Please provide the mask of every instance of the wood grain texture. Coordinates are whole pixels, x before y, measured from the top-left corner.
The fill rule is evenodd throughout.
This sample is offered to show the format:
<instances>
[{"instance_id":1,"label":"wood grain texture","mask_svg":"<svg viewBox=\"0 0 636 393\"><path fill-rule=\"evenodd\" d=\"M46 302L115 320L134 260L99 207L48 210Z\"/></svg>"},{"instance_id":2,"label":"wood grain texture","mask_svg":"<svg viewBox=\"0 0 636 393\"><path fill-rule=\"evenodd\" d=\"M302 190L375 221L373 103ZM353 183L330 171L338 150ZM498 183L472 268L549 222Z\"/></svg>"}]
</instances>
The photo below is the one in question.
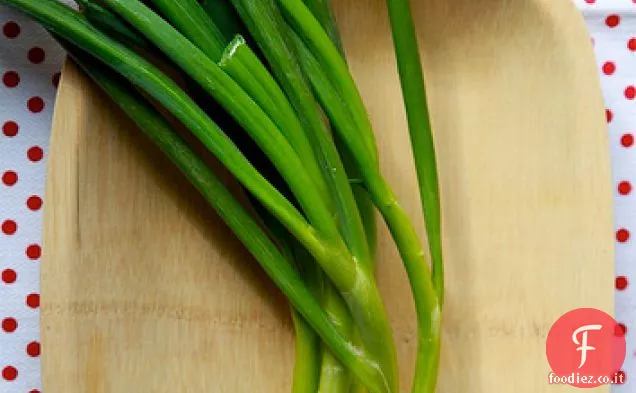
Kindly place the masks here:
<instances>
[{"instance_id":1,"label":"wood grain texture","mask_svg":"<svg viewBox=\"0 0 636 393\"><path fill-rule=\"evenodd\" d=\"M506 392L533 393L566 391L568 387L548 385L545 338L552 323L562 314L576 307L594 307L613 312L613 232L610 170L602 101L592 50L583 21L570 1L537 0L415 1L437 145L442 186L444 240L447 268L447 295L439 392ZM285 301L219 219L169 163L71 63L66 65L56 106L46 194L44 255L42 267L42 325L44 390L48 393L288 392L293 354L293 334ZM423 237L424 231L387 19L382 0L335 1L350 62L376 129L383 169ZM384 226L379 226L379 281L393 326L400 357L402 392L409 391L415 342L413 308L403 268Z\"/></svg>"}]
</instances>

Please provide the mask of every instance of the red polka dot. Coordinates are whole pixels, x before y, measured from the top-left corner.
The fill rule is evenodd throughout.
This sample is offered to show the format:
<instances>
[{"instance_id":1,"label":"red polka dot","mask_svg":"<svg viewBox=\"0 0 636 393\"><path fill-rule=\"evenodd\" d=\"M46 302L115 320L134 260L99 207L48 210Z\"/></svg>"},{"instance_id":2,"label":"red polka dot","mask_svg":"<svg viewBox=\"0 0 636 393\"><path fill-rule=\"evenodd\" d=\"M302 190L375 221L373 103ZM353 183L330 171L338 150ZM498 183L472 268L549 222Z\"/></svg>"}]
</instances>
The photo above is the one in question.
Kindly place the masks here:
<instances>
[{"instance_id":1,"label":"red polka dot","mask_svg":"<svg viewBox=\"0 0 636 393\"><path fill-rule=\"evenodd\" d=\"M621 290L621 291L626 289L628 285L628 281L627 277L623 276L617 276L615 280L615 286L617 290Z\"/></svg>"},{"instance_id":2,"label":"red polka dot","mask_svg":"<svg viewBox=\"0 0 636 393\"><path fill-rule=\"evenodd\" d=\"M2 182L7 186L12 186L16 184L18 180L18 176L16 172L12 171L7 171L3 173L2 178Z\"/></svg>"},{"instance_id":3,"label":"red polka dot","mask_svg":"<svg viewBox=\"0 0 636 393\"><path fill-rule=\"evenodd\" d=\"M32 357L38 357L40 354L41 350L40 343L36 342L32 342L27 345L26 350L27 354Z\"/></svg>"},{"instance_id":4,"label":"red polka dot","mask_svg":"<svg viewBox=\"0 0 636 393\"><path fill-rule=\"evenodd\" d=\"M29 148L27 152L27 156L29 160L33 162L36 162L40 161L43 157L43 150L41 147L37 146L32 146L34 147Z\"/></svg>"},{"instance_id":5,"label":"red polka dot","mask_svg":"<svg viewBox=\"0 0 636 393\"><path fill-rule=\"evenodd\" d=\"M615 376L616 380L616 384L625 384L627 376L626 375L625 371L621 370L617 372Z\"/></svg>"},{"instance_id":6,"label":"red polka dot","mask_svg":"<svg viewBox=\"0 0 636 393\"><path fill-rule=\"evenodd\" d=\"M6 318L2 320L1 327L2 325L2 330L7 333L12 333L17 329L18 325L17 321L13 318Z\"/></svg>"},{"instance_id":7,"label":"red polka dot","mask_svg":"<svg viewBox=\"0 0 636 393\"><path fill-rule=\"evenodd\" d=\"M626 195L630 193L632 189L631 183L628 181L622 181L618 184L617 189L620 195Z\"/></svg>"},{"instance_id":8,"label":"red polka dot","mask_svg":"<svg viewBox=\"0 0 636 393\"><path fill-rule=\"evenodd\" d=\"M3 134L8 137L12 137L16 136L19 130L19 127L17 123L13 121L7 121L2 125Z\"/></svg>"},{"instance_id":9,"label":"red polka dot","mask_svg":"<svg viewBox=\"0 0 636 393\"><path fill-rule=\"evenodd\" d=\"M609 124L613 119L613 112L611 110L607 109L606 110L606 119Z\"/></svg>"},{"instance_id":10,"label":"red polka dot","mask_svg":"<svg viewBox=\"0 0 636 393\"><path fill-rule=\"evenodd\" d=\"M626 133L621 138L621 145L625 147L630 147L632 146L634 142L634 138L632 134Z\"/></svg>"},{"instance_id":11,"label":"red polka dot","mask_svg":"<svg viewBox=\"0 0 636 393\"><path fill-rule=\"evenodd\" d=\"M52 83L55 88L57 88L59 85L60 80L61 76L61 74L62 73L58 72L54 74L52 78Z\"/></svg>"},{"instance_id":12,"label":"red polka dot","mask_svg":"<svg viewBox=\"0 0 636 393\"><path fill-rule=\"evenodd\" d=\"M15 38L19 35L21 30L19 25L12 21L4 24L3 28L3 32L6 37L11 39Z\"/></svg>"},{"instance_id":13,"label":"red polka dot","mask_svg":"<svg viewBox=\"0 0 636 393\"><path fill-rule=\"evenodd\" d=\"M40 97L31 97L27 102L27 104L28 110L34 113L38 113L42 111L43 110L45 105L43 99Z\"/></svg>"},{"instance_id":14,"label":"red polka dot","mask_svg":"<svg viewBox=\"0 0 636 393\"><path fill-rule=\"evenodd\" d=\"M34 308L38 308L40 304L40 298L39 294L29 294L26 298L26 303L29 307Z\"/></svg>"},{"instance_id":15,"label":"red polka dot","mask_svg":"<svg viewBox=\"0 0 636 393\"><path fill-rule=\"evenodd\" d=\"M28 51L28 55L27 56L30 62L35 64L39 64L43 62L45 59L45 52L42 48L38 47L33 47Z\"/></svg>"},{"instance_id":16,"label":"red polka dot","mask_svg":"<svg viewBox=\"0 0 636 393\"><path fill-rule=\"evenodd\" d=\"M615 73L616 69L616 67L615 63L609 61L605 63L604 64L602 68L603 72L607 75L611 75Z\"/></svg>"},{"instance_id":17,"label":"red polka dot","mask_svg":"<svg viewBox=\"0 0 636 393\"><path fill-rule=\"evenodd\" d=\"M595 0L586 0L584 1L588 4L593 4L597 1Z\"/></svg>"},{"instance_id":18,"label":"red polka dot","mask_svg":"<svg viewBox=\"0 0 636 393\"><path fill-rule=\"evenodd\" d=\"M617 241L622 243L627 242L630 236L630 232L626 229L622 228L616 232L616 239Z\"/></svg>"},{"instance_id":19,"label":"red polka dot","mask_svg":"<svg viewBox=\"0 0 636 393\"><path fill-rule=\"evenodd\" d=\"M13 282L14 284L17 279L17 275L15 271L11 269L6 269L2 271L1 276L3 282L7 284L12 284Z\"/></svg>"},{"instance_id":20,"label":"red polka dot","mask_svg":"<svg viewBox=\"0 0 636 393\"><path fill-rule=\"evenodd\" d=\"M3 368L2 373L3 378L8 381L13 381L17 378L18 372L16 368L12 366L7 366Z\"/></svg>"},{"instance_id":21,"label":"red polka dot","mask_svg":"<svg viewBox=\"0 0 636 393\"><path fill-rule=\"evenodd\" d=\"M39 259L41 255L41 247L36 244L32 244L28 246L26 250L26 254L29 259L34 260Z\"/></svg>"},{"instance_id":22,"label":"red polka dot","mask_svg":"<svg viewBox=\"0 0 636 393\"><path fill-rule=\"evenodd\" d=\"M607 26L611 28L613 28L619 25L620 21L620 16L616 15L617 14L612 14L607 17L605 21Z\"/></svg>"},{"instance_id":23,"label":"red polka dot","mask_svg":"<svg viewBox=\"0 0 636 393\"><path fill-rule=\"evenodd\" d=\"M615 327L614 332L615 336L620 337L622 337L626 335L627 331L627 327L622 323L618 323Z\"/></svg>"},{"instance_id":24,"label":"red polka dot","mask_svg":"<svg viewBox=\"0 0 636 393\"><path fill-rule=\"evenodd\" d=\"M628 86L625 90L624 93L625 97L630 100L633 100L636 96L636 87L632 86Z\"/></svg>"},{"instance_id":25,"label":"red polka dot","mask_svg":"<svg viewBox=\"0 0 636 393\"><path fill-rule=\"evenodd\" d=\"M34 390L29 391L29 393L42 393L38 390L36 389L32 389Z\"/></svg>"},{"instance_id":26,"label":"red polka dot","mask_svg":"<svg viewBox=\"0 0 636 393\"><path fill-rule=\"evenodd\" d=\"M17 229L17 223L13 220L6 220L2 222L1 227L2 233L6 235L12 235L16 233Z\"/></svg>"},{"instance_id":27,"label":"red polka dot","mask_svg":"<svg viewBox=\"0 0 636 393\"><path fill-rule=\"evenodd\" d=\"M636 38L631 38L630 40L629 38L627 45L628 49L632 51L636 51Z\"/></svg>"},{"instance_id":28,"label":"red polka dot","mask_svg":"<svg viewBox=\"0 0 636 393\"><path fill-rule=\"evenodd\" d=\"M41 208L43 203L42 199L38 196L33 195L35 196L30 196L27 200L26 204L29 209L33 211L37 211Z\"/></svg>"},{"instance_id":29,"label":"red polka dot","mask_svg":"<svg viewBox=\"0 0 636 393\"><path fill-rule=\"evenodd\" d=\"M20 77L18 73L14 71L8 71L3 74L3 78L2 79L5 86L9 88L13 88L17 86L20 82Z\"/></svg>"}]
</instances>

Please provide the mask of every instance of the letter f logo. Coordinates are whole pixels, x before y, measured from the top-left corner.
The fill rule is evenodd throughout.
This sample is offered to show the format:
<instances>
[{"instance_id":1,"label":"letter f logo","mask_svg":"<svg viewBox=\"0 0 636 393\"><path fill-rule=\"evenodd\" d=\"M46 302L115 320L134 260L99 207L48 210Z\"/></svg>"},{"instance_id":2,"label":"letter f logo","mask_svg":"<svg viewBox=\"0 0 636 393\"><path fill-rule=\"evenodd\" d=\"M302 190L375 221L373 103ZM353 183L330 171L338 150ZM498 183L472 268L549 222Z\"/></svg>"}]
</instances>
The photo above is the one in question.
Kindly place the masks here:
<instances>
[{"instance_id":1,"label":"letter f logo","mask_svg":"<svg viewBox=\"0 0 636 393\"><path fill-rule=\"evenodd\" d=\"M576 350L581 352L581 362L578 368L580 369L586 362L587 355L587 351L597 349L591 346L588 346L588 331L593 330L602 330L602 325L587 325L581 327L573 332L572 339L575 344L580 345ZM579 333L583 333L581 335L582 338L580 343L577 337Z\"/></svg>"}]
</instances>

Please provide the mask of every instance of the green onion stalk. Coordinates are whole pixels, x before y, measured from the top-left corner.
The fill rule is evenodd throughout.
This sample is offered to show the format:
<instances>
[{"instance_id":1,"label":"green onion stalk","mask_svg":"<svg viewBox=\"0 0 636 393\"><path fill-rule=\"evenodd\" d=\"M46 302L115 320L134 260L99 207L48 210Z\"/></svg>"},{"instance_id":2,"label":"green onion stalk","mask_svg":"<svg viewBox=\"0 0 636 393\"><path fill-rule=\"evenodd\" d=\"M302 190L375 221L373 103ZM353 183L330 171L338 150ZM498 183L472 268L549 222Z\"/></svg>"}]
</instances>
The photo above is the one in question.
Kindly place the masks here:
<instances>
[{"instance_id":1,"label":"green onion stalk","mask_svg":"<svg viewBox=\"0 0 636 393\"><path fill-rule=\"evenodd\" d=\"M219 64L236 81L250 94L267 114L271 117L282 132L287 131L286 136L300 157L306 157L305 162L316 163L310 176L315 179L322 180L324 175L334 193L330 195L322 194L323 200L328 201L332 197L338 209L338 214L331 212L332 216L343 218L339 223L341 233L354 259L365 262L371 259L362 222L357 211L354 197L335 148L329 141L315 106L309 118L314 120L312 139L316 141L321 154L323 173L318 173L317 160L306 160L315 156L295 112L278 86L240 36L229 44ZM177 6L174 2L163 0L153 0L154 5L185 34L194 43L202 49L206 47L206 42L217 41L218 48L218 34L212 34L189 27L196 23L195 19L207 26L213 26L214 22L206 18L205 11L192 0L180 2ZM345 371L328 351L321 364L321 389L335 392L347 390L349 383ZM340 326L344 334L349 335L351 322L343 301L333 285L328 282L325 286L325 296L323 304L333 322ZM248 2L247 7L254 7L264 13L267 12L267 5L257 2ZM259 85L265 87L261 94L251 87ZM207 51L208 57L215 59L217 53ZM238 7L239 14L244 16L244 8ZM312 102L301 98L298 102ZM308 113L304 111L301 115Z\"/></svg>"},{"instance_id":2,"label":"green onion stalk","mask_svg":"<svg viewBox=\"0 0 636 393\"><path fill-rule=\"evenodd\" d=\"M303 0L304 3L328 35L334 45L338 48L340 52L344 54L344 47L333 11L330 4L331 0Z\"/></svg>"},{"instance_id":3,"label":"green onion stalk","mask_svg":"<svg viewBox=\"0 0 636 393\"><path fill-rule=\"evenodd\" d=\"M325 203L311 177L307 175L301 160L269 118L238 85L202 52L143 4L137 1L106 0L106 4L141 31L168 56L203 87L235 118L258 144L287 182L309 220L309 230L300 226L300 217L286 223L290 231L294 232L311 252L348 304L353 317L369 333L363 334L363 340L366 348L379 363L385 379L383 388L394 391L397 387L396 357L387 316L373 277L356 259L351 257L342 239ZM277 192L279 203L267 205L271 200L263 198L262 202L284 221L290 217L280 214L280 205L289 202ZM317 237L308 241L307 236L313 228ZM222 161L227 158L219 151L214 154ZM240 180L241 173L229 170ZM251 182L244 182L247 188Z\"/></svg>"},{"instance_id":4,"label":"green onion stalk","mask_svg":"<svg viewBox=\"0 0 636 393\"><path fill-rule=\"evenodd\" d=\"M359 302L361 310L375 310L371 312L360 312L362 318L368 318L367 326L384 329L386 317L373 280L364 269L355 266L343 248L329 238L323 238L285 198L267 182L214 123L192 101L176 84L151 64L124 46L109 39L71 10L52 0L35 4L25 0L1 0L6 4L18 6L52 31L91 53L126 77L137 86L153 97L174 115L234 174L236 178L285 224L321 264L322 268L340 290L346 292L349 298ZM375 374L360 375L360 369L352 370L358 378L363 377L377 392L394 391L387 379L394 370L385 371L382 364ZM379 346L392 342L384 330L382 338L375 338ZM318 214L317 218L322 225L328 227L331 221L328 216ZM292 165L287 166L301 173L303 166L299 163ZM195 46L188 46L184 52L199 53ZM211 65L203 55L195 58L207 65ZM314 197L311 185L307 185L309 198ZM277 142L279 147L287 145L280 137ZM314 198L317 208L322 207L321 201ZM307 181L307 176L295 176L301 181ZM294 154L287 154L287 158L293 158ZM272 141L262 138L265 143ZM275 139L277 134L269 134ZM243 103L250 105L247 99Z\"/></svg>"},{"instance_id":5,"label":"green onion stalk","mask_svg":"<svg viewBox=\"0 0 636 393\"><path fill-rule=\"evenodd\" d=\"M360 172L350 151L339 136L335 134L334 139L353 189L355 199L366 230L367 239L372 255L371 268L375 268L376 234L376 211L367 191L362 183ZM342 55L345 62L344 48L330 4L330 0L304 0L305 4L320 23ZM330 375L341 375L345 372L343 365L332 360L329 352L325 352L323 361L321 386L328 386L327 392L338 392L339 385L334 386L327 382L335 379ZM321 69L312 69L306 62L307 54L299 55L299 61L306 77L315 86L315 71L323 74ZM300 46L295 32L288 28L288 37L292 40L297 54L306 47ZM359 393L366 391L363 385L356 381L352 381L348 391ZM353 335L354 342L360 342L360 333L354 326ZM321 102L340 102L339 97L332 97L337 99L330 101L323 98Z\"/></svg>"},{"instance_id":6,"label":"green onion stalk","mask_svg":"<svg viewBox=\"0 0 636 393\"><path fill-rule=\"evenodd\" d=\"M334 139L353 189L355 198L366 230L367 239L372 255L372 262L375 261L376 243L376 230L375 209L366 190L363 185L359 169L356 165L355 161L346 145L342 143L342 140L336 135ZM304 0L304 2L321 25L341 54L345 62L347 60L345 56L344 47L333 11L330 4L330 0ZM314 77L306 68L304 64L302 68L308 78ZM297 51L303 48L296 47ZM293 45L297 45L296 41Z\"/></svg>"},{"instance_id":7,"label":"green onion stalk","mask_svg":"<svg viewBox=\"0 0 636 393\"><path fill-rule=\"evenodd\" d=\"M213 59L217 60L224 44L214 26L198 8L196 2L183 2L179 4L163 1L155 1L155 6L167 17L202 50L206 50L206 54ZM277 84L269 82L266 72L260 72L258 60L246 46L242 37L236 37L227 47L222 56L220 65L239 82L243 82L242 86L253 86L255 82L240 76L260 76L257 81L266 86L268 84L274 87L267 90L269 95L260 95L260 97L278 97L277 105L268 107L269 113L273 113L275 108L284 108L289 105L284 97L276 91ZM335 292L327 294L323 304L330 317L338 326L342 326L345 331L350 323L348 315L342 304L342 299ZM331 373L321 373L325 375L331 375L330 382L320 385L335 386L338 373L332 371L336 368L328 363L334 359L326 359L322 364L323 370L329 369ZM299 369L309 369L302 364L307 358L307 353L297 356ZM245 68L241 66L241 59L247 59L246 64L254 64L258 67L250 67L251 73L244 72ZM297 337L301 338L310 336L306 332L298 331ZM304 348L312 346L298 342L297 347ZM311 380L300 375L294 380ZM207 28L191 28L198 23ZM302 327L300 323L296 323L297 331ZM232 34L233 30L225 30L227 34ZM214 2L207 2L208 6L213 6ZM132 36L132 32L126 32L126 36ZM255 90L251 90L252 96L255 96ZM112 21L113 17L109 16L108 21ZM287 118L295 119L293 115ZM101 26L104 21L99 21ZM220 7L214 7L216 11ZM330 391L336 391L330 387ZM327 284L332 291L331 285ZM228 25L226 21L226 29Z\"/></svg>"},{"instance_id":8,"label":"green onion stalk","mask_svg":"<svg viewBox=\"0 0 636 393\"><path fill-rule=\"evenodd\" d=\"M364 118L364 106L343 58L320 24L304 4L291 0L278 0L290 24L298 34L296 41L301 54L306 57L304 65L313 66L312 79L314 88L323 105L336 125L336 130L351 151L360 169L366 187L375 205L382 214L397 245L411 283L418 321L418 351L413 392L434 392L439 361L442 299L439 294L443 289L443 274L440 270L441 258L439 215L439 200L437 188L437 177L425 177L432 171L436 173L436 166L430 164L435 160L431 143L427 144L427 150L421 151L414 146L418 167L418 178L421 188L420 192L427 218L427 231L429 235L435 275L431 277L423 248L415 230L406 213L400 206L388 184L381 175L378 163L373 161L351 128L349 123L355 122L359 129L357 136L373 139L373 134ZM392 19L393 28L402 31L404 22L413 26L407 2L397 0L392 2L393 8L401 7L396 17ZM416 88L404 91L405 102L409 102L410 113L424 111L426 102L412 96L418 92ZM430 126L427 134L420 128L414 130L414 121L410 119L411 138L419 132L419 140L431 140ZM400 72L403 85L416 84L401 66ZM334 105L338 94L349 109ZM419 48L415 47L400 48L405 52ZM419 86L423 90L423 77ZM331 87L326 83L331 80ZM432 236L430 231L437 231Z\"/></svg>"},{"instance_id":9,"label":"green onion stalk","mask_svg":"<svg viewBox=\"0 0 636 393\"><path fill-rule=\"evenodd\" d=\"M61 42L75 62L97 83L196 187L289 299L296 335L296 355L292 393L346 393L350 392L397 393L399 384L396 351L391 329L375 280L376 208L391 232L410 282L418 320L418 346L413 393L433 393L437 382L444 287L441 235L441 213L434 143L417 40L408 1L387 0L399 72L429 244L431 268L415 228L381 172L374 133L361 96L351 74L329 0L79 0L81 13L52 0L0 0L22 11L43 25ZM247 204L238 202L184 140L173 131L163 113L179 121L232 174L247 196ZM162 70L157 62L184 77L189 94Z\"/></svg>"},{"instance_id":10,"label":"green onion stalk","mask_svg":"<svg viewBox=\"0 0 636 393\"><path fill-rule=\"evenodd\" d=\"M409 3L401 0L387 0L393 39L408 122L412 149L414 156L422 206L429 243L429 250L432 261L432 280L440 310L443 306L444 294L444 279L441 232L441 212L437 163L421 61L416 33ZM419 343L416 371L412 389L413 392L434 392L436 386L440 352L439 337L425 344Z\"/></svg>"},{"instance_id":11,"label":"green onion stalk","mask_svg":"<svg viewBox=\"0 0 636 393\"><path fill-rule=\"evenodd\" d=\"M304 122L305 128L317 149L330 189L336 192L333 196L341 218L341 228L353 256L367 266L372 258L368 241L370 232L376 229L370 225L366 231L357 208L356 199L351 189L347 175L336 148L324 123L317 103L297 61L293 46L286 35L287 27L274 2L270 1L247 1L237 0L232 2L250 32L255 39L281 85L294 105L297 113ZM327 352L323 355L321 377L321 389L336 392L344 390L348 385L346 373L332 356ZM329 310L333 320L346 332L351 330L349 320L338 296L328 283L325 303L325 307Z\"/></svg>"},{"instance_id":12,"label":"green onion stalk","mask_svg":"<svg viewBox=\"0 0 636 393\"><path fill-rule=\"evenodd\" d=\"M359 376L373 386L373 380L377 379L377 365L365 355L361 356L360 350L338 333L317 300L300 278L297 271L293 269L292 262L279 250L246 210L225 187L203 160L196 155L171 127L156 108L149 102L130 84L114 72L104 69L101 64L78 47L61 37L57 37L74 60L113 100L160 150L176 165L237 236L243 244L259 262L266 272L293 304L298 313L324 341L330 343L330 346L351 369L357 371Z\"/></svg>"},{"instance_id":13,"label":"green onion stalk","mask_svg":"<svg viewBox=\"0 0 636 393\"><path fill-rule=\"evenodd\" d=\"M304 152L297 149L300 156L309 157L314 155L299 119L291 105L277 83L259 62L259 58L252 52L242 35L236 35L244 29L236 23L233 27L228 21L229 9L222 9L219 13L219 1L207 1L208 7L212 7L206 11L211 19L209 25L225 23L226 35L234 35L218 64L243 87L248 88L256 83L268 87L264 99L258 101L271 118L278 120L277 125L283 130L296 130L297 139L303 142L294 145L304 148ZM296 358L293 381L292 393L310 393L327 390L333 393L348 392L349 380L348 370L326 350L328 354L320 358L320 350L325 351L318 337L308 324L293 308L292 314L296 335ZM320 273L310 267L316 264L308 264L308 258L304 257L304 264L298 264L298 268L305 273L306 281L315 287L319 286L318 295L329 318L345 336L349 336L351 323L351 319L342 299L328 279L322 282ZM347 211L355 215L355 209L338 199L338 195L334 195L334 202L340 207L340 211ZM324 174L328 179L332 176L329 169L334 167L328 164L322 165L323 173L319 174L314 171L313 176L320 177ZM347 227L340 226L345 239L356 236ZM306 254L301 247L297 247L295 253ZM242 64L256 64L250 67L241 67ZM362 232L364 227L359 225L355 228ZM170 14L176 19L182 16L178 14ZM272 220L268 225L276 226L276 221ZM247 68L251 69L251 73L242 71ZM287 138L292 144L293 138ZM193 10L197 5L191 4ZM334 217L338 214L332 211Z\"/></svg>"}]
</instances>

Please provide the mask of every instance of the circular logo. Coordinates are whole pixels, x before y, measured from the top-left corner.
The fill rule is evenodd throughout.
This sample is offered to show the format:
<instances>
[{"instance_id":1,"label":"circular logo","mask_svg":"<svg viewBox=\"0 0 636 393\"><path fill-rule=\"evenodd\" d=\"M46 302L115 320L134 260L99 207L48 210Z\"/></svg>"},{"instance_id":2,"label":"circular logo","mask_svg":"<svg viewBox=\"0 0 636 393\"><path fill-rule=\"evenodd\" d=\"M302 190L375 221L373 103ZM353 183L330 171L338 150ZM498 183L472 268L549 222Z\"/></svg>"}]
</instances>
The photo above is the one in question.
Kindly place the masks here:
<instances>
[{"instance_id":1,"label":"circular logo","mask_svg":"<svg viewBox=\"0 0 636 393\"><path fill-rule=\"evenodd\" d=\"M565 384L581 388L591 388L603 385L623 383L620 371L626 356L626 343L622 329L618 329L618 324L611 316L604 312L593 308L582 308L568 312L556 321L549 332L546 344L546 353L549 364L553 372L549 375L550 383Z\"/></svg>"}]
</instances>

